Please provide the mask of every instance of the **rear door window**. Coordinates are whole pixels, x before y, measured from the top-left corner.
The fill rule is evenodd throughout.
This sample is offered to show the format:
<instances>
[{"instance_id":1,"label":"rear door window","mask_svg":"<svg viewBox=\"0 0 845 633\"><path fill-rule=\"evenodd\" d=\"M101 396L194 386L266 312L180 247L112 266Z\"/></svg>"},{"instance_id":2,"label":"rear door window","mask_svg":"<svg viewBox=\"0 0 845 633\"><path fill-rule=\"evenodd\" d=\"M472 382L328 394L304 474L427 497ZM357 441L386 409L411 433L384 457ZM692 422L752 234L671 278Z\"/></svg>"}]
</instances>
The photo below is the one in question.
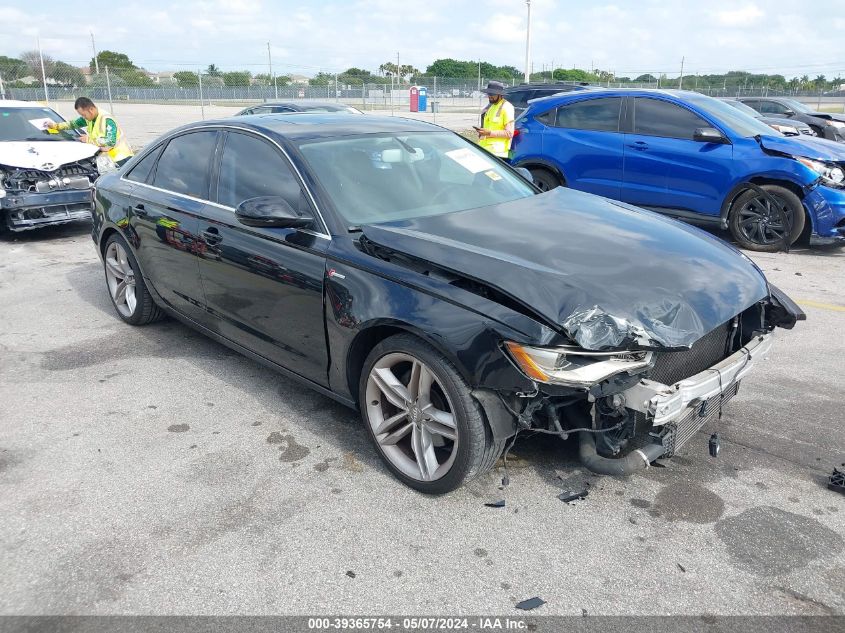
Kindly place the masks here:
<instances>
[{"instance_id":1,"label":"rear door window","mask_svg":"<svg viewBox=\"0 0 845 633\"><path fill-rule=\"evenodd\" d=\"M622 99L618 97L607 97L580 101L558 107L554 122L550 124L556 127L583 130L618 132Z\"/></svg>"},{"instance_id":2,"label":"rear door window","mask_svg":"<svg viewBox=\"0 0 845 633\"><path fill-rule=\"evenodd\" d=\"M661 100L642 97L637 97L635 101L634 124L634 134L689 140L693 140L695 129L702 127L712 127L708 122L689 110L676 104Z\"/></svg>"},{"instance_id":3,"label":"rear door window","mask_svg":"<svg viewBox=\"0 0 845 633\"><path fill-rule=\"evenodd\" d=\"M217 131L198 131L175 137L166 146L158 162L152 184L162 189L202 199L208 199L211 163L217 140Z\"/></svg>"}]
</instances>

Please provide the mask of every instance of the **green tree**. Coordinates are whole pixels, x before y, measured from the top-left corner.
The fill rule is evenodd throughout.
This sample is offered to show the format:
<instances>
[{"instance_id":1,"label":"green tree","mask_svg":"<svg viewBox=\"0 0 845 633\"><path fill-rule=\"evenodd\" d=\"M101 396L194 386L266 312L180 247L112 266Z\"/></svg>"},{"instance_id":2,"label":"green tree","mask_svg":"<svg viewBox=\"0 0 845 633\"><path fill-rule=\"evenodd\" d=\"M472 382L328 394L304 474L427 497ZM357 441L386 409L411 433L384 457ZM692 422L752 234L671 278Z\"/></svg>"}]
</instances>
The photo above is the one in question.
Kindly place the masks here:
<instances>
[{"instance_id":1,"label":"green tree","mask_svg":"<svg viewBox=\"0 0 845 633\"><path fill-rule=\"evenodd\" d=\"M222 74L219 68L215 64L210 64L206 70L206 74L211 77L221 77Z\"/></svg>"},{"instance_id":2,"label":"green tree","mask_svg":"<svg viewBox=\"0 0 845 633\"><path fill-rule=\"evenodd\" d=\"M320 71L314 78L309 79L309 85L316 86L324 86L334 84L335 78L333 74L328 73Z\"/></svg>"},{"instance_id":3,"label":"green tree","mask_svg":"<svg viewBox=\"0 0 845 633\"><path fill-rule=\"evenodd\" d=\"M174 73L173 77L177 82L180 87L194 87L198 85L199 81L199 77L197 73L190 71L179 71Z\"/></svg>"},{"instance_id":4,"label":"green tree","mask_svg":"<svg viewBox=\"0 0 845 633\"><path fill-rule=\"evenodd\" d=\"M644 74L637 77L632 81L642 83L654 83L658 80L656 77L650 74Z\"/></svg>"},{"instance_id":5,"label":"green tree","mask_svg":"<svg viewBox=\"0 0 845 633\"><path fill-rule=\"evenodd\" d=\"M21 59L4 56L0 56L0 73L4 81L11 82L26 76L29 74L27 64Z\"/></svg>"},{"instance_id":6,"label":"green tree","mask_svg":"<svg viewBox=\"0 0 845 633\"><path fill-rule=\"evenodd\" d=\"M85 78L81 71L76 67L61 61L56 61L50 76L56 81L62 84L77 87L85 85Z\"/></svg>"},{"instance_id":7,"label":"green tree","mask_svg":"<svg viewBox=\"0 0 845 633\"><path fill-rule=\"evenodd\" d=\"M248 71L233 71L231 72L227 72L222 74L224 85L228 87L249 86L251 82L251 73Z\"/></svg>"},{"instance_id":8,"label":"green tree","mask_svg":"<svg viewBox=\"0 0 845 633\"><path fill-rule=\"evenodd\" d=\"M595 81L596 77L585 70L572 68L574 69L556 69L553 74L554 79L560 81L567 81L586 82Z\"/></svg>"},{"instance_id":9,"label":"green tree","mask_svg":"<svg viewBox=\"0 0 845 633\"><path fill-rule=\"evenodd\" d=\"M97 54L96 59L102 72L107 65L111 72L118 72L122 70L133 70L137 68L131 61L127 55L107 50L103 50ZM96 64L93 57L89 63L89 67L92 72L96 70Z\"/></svg>"}]
</instances>

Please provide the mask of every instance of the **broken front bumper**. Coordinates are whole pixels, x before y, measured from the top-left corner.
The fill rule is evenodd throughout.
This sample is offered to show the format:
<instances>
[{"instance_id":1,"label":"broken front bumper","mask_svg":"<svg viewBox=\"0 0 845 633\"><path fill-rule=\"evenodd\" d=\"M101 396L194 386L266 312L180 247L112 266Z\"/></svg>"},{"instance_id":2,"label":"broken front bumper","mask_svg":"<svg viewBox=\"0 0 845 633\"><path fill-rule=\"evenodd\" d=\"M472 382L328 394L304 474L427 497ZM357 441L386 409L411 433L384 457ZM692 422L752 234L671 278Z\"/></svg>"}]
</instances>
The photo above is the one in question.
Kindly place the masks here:
<instances>
[{"instance_id":1,"label":"broken front bumper","mask_svg":"<svg viewBox=\"0 0 845 633\"><path fill-rule=\"evenodd\" d=\"M712 367L671 386L645 379L623 392L628 408L643 414L653 426L661 426L678 421L685 417L718 396L732 396L736 391L735 386L758 362L766 357L772 345L773 333L757 334L746 346Z\"/></svg>"},{"instance_id":2,"label":"broken front bumper","mask_svg":"<svg viewBox=\"0 0 845 633\"><path fill-rule=\"evenodd\" d=\"M42 226L91 219L92 203L92 189L73 189L47 193L29 192L21 193L5 192L6 196L0 197L0 209L6 217L5 222L11 231L19 231L36 228Z\"/></svg>"}]
</instances>

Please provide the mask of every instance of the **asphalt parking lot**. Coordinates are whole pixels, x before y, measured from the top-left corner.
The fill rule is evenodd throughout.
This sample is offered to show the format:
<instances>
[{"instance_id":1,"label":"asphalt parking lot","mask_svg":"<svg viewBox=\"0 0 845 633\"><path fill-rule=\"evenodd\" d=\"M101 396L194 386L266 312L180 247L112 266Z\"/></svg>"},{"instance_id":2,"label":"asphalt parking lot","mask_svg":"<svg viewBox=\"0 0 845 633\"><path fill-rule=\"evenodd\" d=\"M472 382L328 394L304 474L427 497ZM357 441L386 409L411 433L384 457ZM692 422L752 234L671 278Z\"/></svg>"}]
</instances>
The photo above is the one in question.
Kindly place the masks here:
<instances>
[{"instance_id":1,"label":"asphalt parking lot","mask_svg":"<svg viewBox=\"0 0 845 633\"><path fill-rule=\"evenodd\" d=\"M774 282L805 306L809 320L781 334L767 364L747 378L719 424L708 426L672 461L626 480L592 476L578 466L573 447L553 439L530 439L516 444L508 488L500 489L501 469L446 497L428 498L399 485L379 462L356 414L171 321L136 329L119 322L107 297L102 269L84 224L0 237L0 614L517 614L515 603L537 595L547 602L535 614L845 614L845 497L824 487L830 470L845 461L842 376L845 369L845 250L835 246L753 257ZM560 491L589 482L589 496L570 505L557 500ZM708 435L717 429L724 438L719 459L707 456ZM505 498L504 509L483 505Z\"/></svg>"}]
</instances>

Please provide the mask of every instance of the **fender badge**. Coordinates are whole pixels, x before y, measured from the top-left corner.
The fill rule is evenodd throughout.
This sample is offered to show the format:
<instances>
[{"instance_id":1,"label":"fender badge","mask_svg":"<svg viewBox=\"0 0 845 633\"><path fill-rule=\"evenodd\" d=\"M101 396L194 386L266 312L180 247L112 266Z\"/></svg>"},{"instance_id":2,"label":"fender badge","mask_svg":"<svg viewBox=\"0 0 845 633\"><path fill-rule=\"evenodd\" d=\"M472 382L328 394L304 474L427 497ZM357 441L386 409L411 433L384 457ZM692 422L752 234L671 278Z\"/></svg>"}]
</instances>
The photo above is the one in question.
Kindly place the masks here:
<instances>
[{"instance_id":1,"label":"fender badge","mask_svg":"<svg viewBox=\"0 0 845 633\"><path fill-rule=\"evenodd\" d=\"M329 269L327 275L331 278L345 279L345 275L339 274L336 270L332 268L333 269Z\"/></svg>"}]
</instances>

